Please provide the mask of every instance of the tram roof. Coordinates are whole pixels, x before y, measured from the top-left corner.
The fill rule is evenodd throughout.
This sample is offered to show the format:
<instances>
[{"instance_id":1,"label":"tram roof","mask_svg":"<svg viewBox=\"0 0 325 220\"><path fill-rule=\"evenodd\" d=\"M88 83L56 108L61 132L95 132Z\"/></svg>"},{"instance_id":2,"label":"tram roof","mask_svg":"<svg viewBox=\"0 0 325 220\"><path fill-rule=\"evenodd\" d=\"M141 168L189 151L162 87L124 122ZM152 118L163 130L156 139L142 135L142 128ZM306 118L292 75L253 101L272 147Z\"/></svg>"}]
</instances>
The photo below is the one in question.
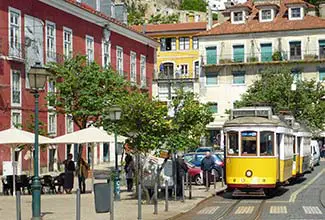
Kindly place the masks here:
<instances>
[{"instance_id":1,"label":"tram roof","mask_svg":"<svg viewBox=\"0 0 325 220\"><path fill-rule=\"evenodd\" d=\"M224 127L235 126L257 125L277 126L288 127L288 125L277 117L273 117L270 119L262 117L240 117L232 120L229 120L225 122Z\"/></svg>"}]
</instances>

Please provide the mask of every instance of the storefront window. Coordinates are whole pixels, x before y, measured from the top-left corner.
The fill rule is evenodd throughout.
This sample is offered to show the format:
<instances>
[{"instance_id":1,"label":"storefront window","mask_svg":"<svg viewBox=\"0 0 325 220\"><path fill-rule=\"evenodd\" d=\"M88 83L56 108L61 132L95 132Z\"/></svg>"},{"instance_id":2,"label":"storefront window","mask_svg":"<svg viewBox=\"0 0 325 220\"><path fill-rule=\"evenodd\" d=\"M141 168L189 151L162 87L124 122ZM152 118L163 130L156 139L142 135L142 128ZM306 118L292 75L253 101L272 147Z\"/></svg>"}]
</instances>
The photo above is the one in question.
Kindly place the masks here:
<instances>
[{"instance_id":1,"label":"storefront window","mask_svg":"<svg viewBox=\"0 0 325 220\"><path fill-rule=\"evenodd\" d=\"M274 133L269 131L264 131L260 132L260 155L263 156L273 156L274 154Z\"/></svg>"},{"instance_id":2,"label":"storefront window","mask_svg":"<svg viewBox=\"0 0 325 220\"><path fill-rule=\"evenodd\" d=\"M242 133L241 131L242 147L242 155L257 155L257 133L254 131L243 131Z\"/></svg>"},{"instance_id":3,"label":"storefront window","mask_svg":"<svg viewBox=\"0 0 325 220\"><path fill-rule=\"evenodd\" d=\"M228 152L227 150L228 155L238 155L239 151L238 142L238 132L229 132L228 135Z\"/></svg>"}]
</instances>

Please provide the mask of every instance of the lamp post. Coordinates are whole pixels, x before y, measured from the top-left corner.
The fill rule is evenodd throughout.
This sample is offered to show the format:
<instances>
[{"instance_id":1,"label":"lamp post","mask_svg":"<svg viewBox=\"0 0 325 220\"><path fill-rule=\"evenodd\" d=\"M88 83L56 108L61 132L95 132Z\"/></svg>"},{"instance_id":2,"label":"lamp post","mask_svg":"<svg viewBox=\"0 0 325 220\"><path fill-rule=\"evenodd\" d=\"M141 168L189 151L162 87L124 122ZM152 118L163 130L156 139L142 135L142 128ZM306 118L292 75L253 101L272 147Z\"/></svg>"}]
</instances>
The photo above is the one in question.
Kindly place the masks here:
<instances>
[{"instance_id":1,"label":"lamp post","mask_svg":"<svg viewBox=\"0 0 325 220\"><path fill-rule=\"evenodd\" d=\"M120 200L120 186L119 182L120 180L119 176L118 159L118 150L117 135L116 126L114 131L115 147L115 167L114 184L114 188L115 200ZM121 114L121 108L117 106L112 106L110 109L110 118L112 121L116 121L120 120Z\"/></svg>"},{"instance_id":2,"label":"lamp post","mask_svg":"<svg viewBox=\"0 0 325 220\"><path fill-rule=\"evenodd\" d=\"M39 118L38 120L39 114L39 91L44 89L48 74L46 67L42 67L40 63L36 63L35 66L32 66L28 74L28 76L30 87L35 99L35 138L33 155L34 161L33 160L34 168L34 176L32 182L32 219L37 220L41 219L41 185L39 177L39 168L38 170L39 162L39 139L38 141L39 135Z\"/></svg>"}]
</instances>

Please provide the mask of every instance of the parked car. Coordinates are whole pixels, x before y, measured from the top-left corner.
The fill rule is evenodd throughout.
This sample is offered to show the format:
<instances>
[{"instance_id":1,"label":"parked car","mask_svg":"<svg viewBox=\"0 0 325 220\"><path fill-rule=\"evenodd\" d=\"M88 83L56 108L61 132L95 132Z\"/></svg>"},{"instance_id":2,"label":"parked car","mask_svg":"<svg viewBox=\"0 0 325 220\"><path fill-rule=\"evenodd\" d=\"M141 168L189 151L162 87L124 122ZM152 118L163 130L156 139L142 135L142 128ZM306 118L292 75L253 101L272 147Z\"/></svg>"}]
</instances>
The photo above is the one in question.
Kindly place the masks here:
<instances>
[{"instance_id":1,"label":"parked car","mask_svg":"<svg viewBox=\"0 0 325 220\"><path fill-rule=\"evenodd\" d=\"M201 166L201 162L204 157L205 157L205 153L201 153L194 152L190 153L184 154L184 160L189 163L195 165L193 166L199 167ZM221 157L217 155L219 154L212 154L215 160L215 164L213 168L213 170L217 172L212 172L215 173L216 173L216 177L218 181L222 175L223 172L222 172L224 164L223 159L219 158Z\"/></svg>"},{"instance_id":2,"label":"parked car","mask_svg":"<svg viewBox=\"0 0 325 220\"><path fill-rule=\"evenodd\" d=\"M211 147L198 147L195 152L199 153L208 152L212 152L213 150L213 148Z\"/></svg>"},{"instance_id":3,"label":"parked car","mask_svg":"<svg viewBox=\"0 0 325 220\"><path fill-rule=\"evenodd\" d=\"M319 145L317 141L318 140L311 140L311 158L313 166L316 166L320 164L320 150Z\"/></svg>"},{"instance_id":4,"label":"parked car","mask_svg":"<svg viewBox=\"0 0 325 220\"><path fill-rule=\"evenodd\" d=\"M192 164L186 162L187 165L189 169L188 168L188 173L191 181L195 183L197 185L201 185L203 184L203 180L202 171L199 167L197 167Z\"/></svg>"}]
</instances>

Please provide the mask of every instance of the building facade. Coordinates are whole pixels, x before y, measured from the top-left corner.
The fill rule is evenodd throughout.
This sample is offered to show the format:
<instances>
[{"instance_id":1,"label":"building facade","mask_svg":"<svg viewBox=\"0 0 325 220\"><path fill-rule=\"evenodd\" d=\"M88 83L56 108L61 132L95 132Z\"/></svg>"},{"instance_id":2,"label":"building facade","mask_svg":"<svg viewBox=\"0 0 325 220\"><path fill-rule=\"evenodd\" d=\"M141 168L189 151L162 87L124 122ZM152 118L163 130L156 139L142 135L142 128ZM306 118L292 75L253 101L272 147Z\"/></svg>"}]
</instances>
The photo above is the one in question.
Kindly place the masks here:
<instances>
[{"instance_id":1,"label":"building facade","mask_svg":"<svg viewBox=\"0 0 325 220\"><path fill-rule=\"evenodd\" d=\"M191 23L165 24L154 25L148 24L144 26L135 26L134 28L145 33L160 42L160 46L157 50L157 70L154 79L152 89L153 97L158 97L159 100L164 101L170 100L175 94L176 89L182 86L186 90L194 91L195 93L199 92L198 82L199 76L199 40L194 35L206 29L207 22L195 22Z\"/></svg>"},{"instance_id":2,"label":"building facade","mask_svg":"<svg viewBox=\"0 0 325 220\"><path fill-rule=\"evenodd\" d=\"M18 0L14 1L0 1L0 131L17 125L25 130L32 122L32 117L34 109L34 96L29 92L28 73L31 66L38 62L44 65L48 62L63 62L65 58L80 54L87 55L88 59L96 62L104 67L110 65L128 79L135 82L142 88L150 92L155 60L155 51L158 44L150 38L129 28L120 22L99 12L87 5L73 0ZM45 99L46 93L55 91L55 83L48 81L45 91L40 93L40 120L43 125L42 128L52 137L63 135L77 129L69 115L56 114L50 104ZM58 164L65 160L68 153L72 153L76 156L78 151L76 146L66 145L60 145L40 149L40 165L43 171L53 171L58 169ZM0 173L2 169L2 161L11 161L11 155L15 153L15 160L19 163L18 169L27 170L31 167L31 153L27 150L11 149L7 146L0 144ZM95 147L95 163L110 159L108 155L114 155L113 145L108 144ZM89 150L85 147L84 157L89 159L91 154Z\"/></svg>"},{"instance_id":3,"label":"building facade","mask_svg":"<svg viewBox=\"0 0 325 220\"><path fill-rule=\"evenodd\" d=\"M312 79L325 82L325 19L315 15L315 7L301 0L269 1L259 0L254 2L250 1L246 3L233 6L224 12L225 22L211 27L211 30L199 33L201 63L202 69L200 80L200 95L202 102L210 103L215 111L215 120L207 126L210 131L210 143L216 140L223 143L222 125L228 119L227 110L232 109L234 103L258 77L258 73L264 69L273 66L285 65L292 70L293 76L298 80L307 80Z\"/></svg>"}]
</instances>

